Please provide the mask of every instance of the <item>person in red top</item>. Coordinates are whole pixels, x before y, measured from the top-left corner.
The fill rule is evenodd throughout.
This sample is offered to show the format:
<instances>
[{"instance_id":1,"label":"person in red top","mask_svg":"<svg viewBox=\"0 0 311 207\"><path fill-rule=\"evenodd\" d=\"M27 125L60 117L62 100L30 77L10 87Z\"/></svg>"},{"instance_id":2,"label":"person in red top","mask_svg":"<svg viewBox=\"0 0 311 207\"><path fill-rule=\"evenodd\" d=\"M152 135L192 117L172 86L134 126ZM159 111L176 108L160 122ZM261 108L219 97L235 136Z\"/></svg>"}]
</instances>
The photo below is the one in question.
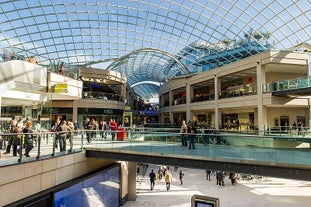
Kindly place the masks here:
<instances>
[{"instance_id":1,"label":"person in red top","mask_svg":"<svg viewBox=\"0 0 311 207\"><path fill-rule=\"evenodd\" d=\"M117 124L115 120L116 119L111 119L109 123L110 131L111 129L112 140L116 139L115 138L117 126Z\"/></svg>"}]
</instances>

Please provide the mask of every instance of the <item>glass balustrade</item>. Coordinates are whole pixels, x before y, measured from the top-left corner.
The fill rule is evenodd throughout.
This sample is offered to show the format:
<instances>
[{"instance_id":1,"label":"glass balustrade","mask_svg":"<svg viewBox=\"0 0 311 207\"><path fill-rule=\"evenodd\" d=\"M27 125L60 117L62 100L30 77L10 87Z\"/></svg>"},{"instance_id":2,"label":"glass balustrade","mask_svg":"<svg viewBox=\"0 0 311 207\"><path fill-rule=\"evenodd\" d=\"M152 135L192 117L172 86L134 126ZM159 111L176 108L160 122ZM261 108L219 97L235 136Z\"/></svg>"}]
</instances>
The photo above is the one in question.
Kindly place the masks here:
<instances>
[{"instance_id":1,"label":"glass balustrade","mask_svg":"<svg viewBox=\"0 0 311 207\"><path fill-rule=\"evenodd\" d=\"M310 76L306 76L304 77L293 79L284 80L276 81L271 83L267 83L262 86L263 93L269 93L279 91L289 90L306 88L311 86L311 78Z\"/></svg>"},{"instance_id":2,"label":"glass balustrade","mask_svg":"<svg viewBox=\"0 0 311 207\"><path fill-rule=\"evenodd\" d=\"M15 134L1 133L2 145L0 164L2 166L66 155L90 149L97 149L122 150L146 153L169 154L185 156L215 158L262 162L270 162L311 166L311 161L309 158L311 154L311 150L310 146L311 140L311 134L307 129L300 132L289 129L286 131L277 131L267 130L262 132L255 130L246 131L230 130L200 129L198 133L195 137L195 142L196 150L189 150L181 145L181 140L183 135L189 138L189 134L181 134L178 128L127 128L113 132L108 130L103 133L97 130L88 131L82 130L74 132L71 146L69 137L65 137L66 146L62 151L59 140L60 136L59 133L45 132L38 132L37 136L33 141L34 146L30 153L30 157L24 157L25 150L23 138L20 142L19 148L22 152L13 157L12 148L10 154L4 154L6 148L10 139ZM113 134L114 132L116 137L112 140ZM89 135L90 143L86 140Z\"/></svg>"},{"instance_id":3,"label":"glass balustrade","mask_svg":"<svg viewBox=\"0 0 311 207\"><path fill-rule=\"evenodd\" d=\"M83 98L86 99L92 99L109 100L125 102L125 98L119 95L120 94L110 93L95 91L84 91L83 94Z\"/></svg>"}]
</instances>

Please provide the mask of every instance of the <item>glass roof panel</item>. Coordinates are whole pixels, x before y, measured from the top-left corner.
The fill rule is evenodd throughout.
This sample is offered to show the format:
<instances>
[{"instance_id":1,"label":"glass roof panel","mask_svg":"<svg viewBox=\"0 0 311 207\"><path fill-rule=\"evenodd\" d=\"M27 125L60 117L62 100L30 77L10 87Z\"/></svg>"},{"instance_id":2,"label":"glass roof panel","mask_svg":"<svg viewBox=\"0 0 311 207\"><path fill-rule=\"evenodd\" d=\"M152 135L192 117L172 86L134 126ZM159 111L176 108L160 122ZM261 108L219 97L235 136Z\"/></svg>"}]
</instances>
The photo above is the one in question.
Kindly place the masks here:
<instances>
[{"instance_id":1,"label":"glass roof panel","mask_svg":"<svg viewBox=\"0 0 311 207\"><path fill-rule=\"evenodd\" d=\"M27 51L38 56L38 62L42 57L42 62L51 59L78 66L89 65L100 62L115 61L108 69L122 72L128 76L129 84L133 84L147 80L159 82L163 82L175 76L214 68L269 49L276 49L285 50L303 42L311 44L310 40L311 16L311 4L309 0L255 0L251 1L245 0L238 1L224 0L220 1L164 0L159 1L141 0L126 0L122 1L108 0L34 0L30 1L24 0L15 1L3 0L0 3L0 48L14 52ZM154 90L159 86L144 84L134 87L142 98L156 94ZM215 58L218 54L219 58Z\"/></svg>"}]
</instances>

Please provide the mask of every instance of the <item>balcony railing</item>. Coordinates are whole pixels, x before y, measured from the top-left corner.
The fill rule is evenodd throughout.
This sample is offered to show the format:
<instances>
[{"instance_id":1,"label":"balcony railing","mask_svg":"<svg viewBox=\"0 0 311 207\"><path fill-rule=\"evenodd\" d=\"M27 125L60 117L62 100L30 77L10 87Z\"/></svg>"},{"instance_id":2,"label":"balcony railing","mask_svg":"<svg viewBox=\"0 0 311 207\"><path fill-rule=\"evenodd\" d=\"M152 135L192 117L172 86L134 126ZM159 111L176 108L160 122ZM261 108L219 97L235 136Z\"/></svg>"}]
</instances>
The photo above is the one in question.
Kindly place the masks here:
<instances>
[{"instance_id":1,"label":"balcony railing","mask_svg":"<svg viewBox=\"0 0 311 207\"><path fill-rule=\"evenodd\" d=\"M243 96L251 95L255 95L257 94L256 85L254 84L241 84L243 85L232 86L228 87L220 92L219 93L219 99L225 98L229 98Z\"/></svg>"},{"instance_id":2,"label":"balcony railing","mask_svg":"<svg viewBox=\"0 0 311 207\"><path fill-rule=\"evenodd\" d=\"M166 107L170 105L169 102L170 101L164 101L164 103L163 107Z\"/></svg>"},{"instance_id":3,"label":"balcony railing","mask_svg":"<svg viewBox=\"0 0 311 207\"><path fill-rule=\"evenodd\" d=\"M150 152L157 152L157 150L166 150L165 153L180 153L181 145L181 139L183 135L189 136L187 133L183 134L179 132L181 128L154 128L143 127L139 128L132 128L120 129L114 132L110 130L103 131L95 130L80 130L72 132L72 137L65 139L66 146L61 152L60 145L57 140L59 133L68 133L66 132L60 132L54 133L47 131L41 131L37 132L37 137L33 139L34 147L30 152L30 157L24 157L25 150L23 139L19 139L18 156L13 156L11 148L11 154L3 154L11 137L17 135L9 133L1 133L2 143L2 147L0 161L0 166L8 165L26 162L74 153L83 151L87 147L99 148L126 149L128 148L135 151L136 147ZM300 132L288 129L284 131L283 129L272 131L271 129L262 132L257 130L248 131L230 130L203 129L198 130L195 139L198 150L202 149L202 153L210 151L205 151L205 146L211 150L214 145L223 145L226 149L226 154L233 152L234 156L239 156L235 152L246 150L251 154L242 154L236 159L262 161L263 157L266 153L262 153L263 150L267 150L271 153L277 153L281 150L277 146L270 143L276 140L276 143L285 143L284 148L289 151L287 157L299 153L306 154L300 159L294 158L290 160L286 159L281 160L277 154L275 157L268 156L268 160L263 161L287 162L303 164L311 166L311 161L305 162L305 158L310 156L310 151L301 150L301 148L289 147L288 143L293 143L297 145L311 142L311 134L306 128ZM244 147L251 145L251 150L240 146L244 144ZM115 133L115 139L112 140L113 133ZM226 156L218 154L216 157ZM199 155L204 157L203 153ZM89 135L89 143L87 138Z\"/></svg>"},{"instance_id":4,"label":"balcony railing","mask_svg":"<svg viewBox=\"0 0 311 207\"><path fill-rule=\"evenodd\" d=\"M179 99L175 99L172 103L172 105L175 105L186 104L186 98L177 98Z\"/></svg>"},{"instance_id":5,"label":"balcony railing","mask_svg":"<svg viewBox=\"0 0 311 207\"><path fill-rule=\"evenodd\" d=\"M191 102L193 103L197 102L206 101L215 100L215 94L213 93L210 93L206 94L198 94L191 98Z\"/></svg>"},{"instance_id":6,"label":"balcony railing","mask_svg":"<svg viewBox=\"0 0 311 207\"><path fill-rule=\"evenodd\" d=\"M263 94L264 93L269 93L278 91L289 90L306 88L311 86L311 77L309 76L305 76L307 77L303 77L294 79L282 80L265 84L262 87Z\"/></svg>"},{"instance_id":7,"label":"balcony railing","mask_svg":"<svg viewBox=\"0 0 311 207\"><path fill-rule=\"evenodd\" d=\"M118 94L102 92L83 92L83 98L88 99L106 100L110 100L123 102L126 100Z\"/></svg>"}]
</instances>

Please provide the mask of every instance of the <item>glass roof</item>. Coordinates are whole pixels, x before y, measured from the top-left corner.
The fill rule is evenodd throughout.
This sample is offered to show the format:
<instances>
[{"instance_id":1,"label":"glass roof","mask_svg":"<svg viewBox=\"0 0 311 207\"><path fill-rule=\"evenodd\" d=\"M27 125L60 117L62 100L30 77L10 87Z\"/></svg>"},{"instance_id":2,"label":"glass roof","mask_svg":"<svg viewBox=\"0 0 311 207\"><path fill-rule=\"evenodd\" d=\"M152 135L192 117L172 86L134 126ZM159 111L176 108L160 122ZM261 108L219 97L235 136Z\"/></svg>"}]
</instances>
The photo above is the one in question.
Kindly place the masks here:
<instances>
[{"instance_id":1,"label":"glass roof","mask_svg":"<svg viewBox=\"0 0 311 207\"><path fill-rule=\"evenodd\" d=\"M311 5L309 0L233 0L196 1L192 0L76 0L1 0L0 5L0 48L14 52L26 51L32 54L36 54L38 58L46 58L78 66L89 66L94 63L107 62L111 63L107 69L119 71L127 76L130 89L145 100L158 96L158 89L160 84L176 76L208 70L240 59L269 49L277 49L284 50L304 42L310 44L311 20ZM214 58L218 54L225 54L220 58Z\"/></svg>"}]
</instances>

